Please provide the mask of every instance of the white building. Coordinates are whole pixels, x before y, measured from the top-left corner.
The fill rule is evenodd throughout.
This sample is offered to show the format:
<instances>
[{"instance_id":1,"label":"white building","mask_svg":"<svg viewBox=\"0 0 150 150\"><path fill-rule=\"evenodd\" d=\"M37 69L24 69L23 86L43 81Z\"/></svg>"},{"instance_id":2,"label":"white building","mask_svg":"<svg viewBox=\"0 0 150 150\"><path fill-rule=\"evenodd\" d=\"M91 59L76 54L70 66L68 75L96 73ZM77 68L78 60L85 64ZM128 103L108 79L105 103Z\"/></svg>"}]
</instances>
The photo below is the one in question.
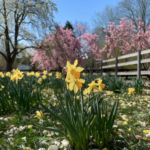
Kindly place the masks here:
<instances>
[{"instance_id":1,"label":"white building","mask_svg":"<svg viewBox=\"0 0 150 150\"><path fill-rule=\"evenodd\" d=\"M25 72L29 72L29 70L32 70L32 66L30 65L20 65L16 67L19 69L17 70L28 70L26 71L22 71Z\"/></svg>"}]
</instances>

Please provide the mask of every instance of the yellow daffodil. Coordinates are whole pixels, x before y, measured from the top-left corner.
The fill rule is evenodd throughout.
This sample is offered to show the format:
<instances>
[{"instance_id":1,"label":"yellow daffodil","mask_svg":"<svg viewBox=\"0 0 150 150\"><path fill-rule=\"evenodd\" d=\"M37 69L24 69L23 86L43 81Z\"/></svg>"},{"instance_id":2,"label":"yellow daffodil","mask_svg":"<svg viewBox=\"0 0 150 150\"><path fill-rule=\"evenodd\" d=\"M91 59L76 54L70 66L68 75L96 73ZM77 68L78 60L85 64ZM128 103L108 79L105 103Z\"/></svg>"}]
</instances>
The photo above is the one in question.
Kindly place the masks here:
<instances>
[{"instance_id":1,"label":"yellow daffodil","mask_svg":"<svg viewBox=\"0 0 150 150\"><path fill-rule=\"evenodd\" d=\"M35 74L36 77L39 77L40 75L37 71Z\"/></svg>"},{"instance_id":2,"label":"yellow daffodil","mask_svg":"<svg viewBox=\"0 0 150 150\"><path fill-rule=\"evenodd\" d=\"M67 71L68 69L66 78L69 79L73 80L74 79L79 79L81 74L80 72L84 70L84 68L78 67L76 67L78 63L78 60L75 60L74 64L72 66L69 62L68 60L67 63Z\"/></svg>"},{"instance_id":3,"label":"yellow daffodil","mask_svg":"<svg viewBox=\"0 0 150 150\"><path fill-rule=\"evenodd\" d=\"M2 86L1 84L1 88L4 88L3 84Z\"/></svg>"},{"instance_id":4,"label":"yellow daffodil","mask_svg":"<svg viewBox=\"0 0 150 150\"><path fill-rule=\"evenodd\" d=\"M80 99L80 97L78 96L75 98Z\"/></svg>"},{"instance_id":5,"label":"yellow daffodil","mask_svg":"<svg viewBox=\"0 0 150 150\"><path fill-rule=\"evenodd\" d=\"M127 121L125 121L121 124L124 125L128 124L127 123Z\"/></svg>"},{"instance_id":6,"label":"yellow daffodil","mask_svg":"<svg viewBox=\"0 0 150 150\"><path fill-rule=\"evenodd\" d=\"M18 79L22 79L24 75L23 76L23 72L18 72L15 74Z\"/></svg>"},{"instance_id":7,"label":"yellow daffodil","mask_svg":"<svg viewBox=\"0 0 150 150\"><path fill-rule=\"evenodd\" d=\"M97 82L96 84L93 80L91 84L88 84L88 86L89 86L87 90L88 90L88 93L90 93L93 88L93 90L94 92L98 90L101 91L102 91L102 88L100 86L98 89L97 84Z\"/></svg>"},{"instance_id":8,"label":"yellow daffodil","mask_svg":"<svg viewBox=\"0 0 150 150\"><path fill-rule=\"evenodd\" d=\"M31 76L31 73L29 72L25 73L28 75L26 76Z\"/></svg>"},{"instance_id":9,"label":"yellow daffodil","mask_svg":"<svg viewBox=\"0 0 150 150\"><path fill-rule=\"evenodd\" d=\"M15 73L20 72L20 70L18 70L18 67L16 70L14 69L11 71Z\"/></svg>"},{"instance_id":10,"label":"yellow daffodil","mask_svg":"<svg viewBox=\"0 0 150 150\"><path fill-rule=\"evenodd\" d=\"M10 77L12 75L10 74L12 73L8 72L7 71L6 76Z\"/></svg>"},{"instance_id":11,"label":"yellow daffodil","mask_svg":"<svg viewBox=\"0 0 150 150\"><path fill-rule=\"evenodd\" d=\"M83 96L84 95L90 94L89 90L87 89L86 88L83 92Z\"/></svg>"},{"instance_id":12,"label":"yellow daffodil","mask_svg":"<svg viewBox=\"0 0 150 150\"><path fill-rule=\"evenodd\" d=\"M37 92L37 88L32 91Z\"/></svg>"},{"instance_id":13,"label":"yellow daffodil","mask_svg":"<svg viewBox=\"0 0 150 150\"><path fill-rule=\"evenodd\" d=\"M3 72L0 72L0 75L3 79L4 77L4 76Z\"/></svg>"},{"instance_id":14,"label":"yellow daffodil","mask_svg":"<svg viewBox=\"0 0 150 150\"><path fill-rule=\"evenodd\" d=\"M110 91L106 91L106 94L109 95L113 94L114 93Z\"/></svg>"},{"instance_id":15,"label":"yellow daffodil","mask_svg":"<svg viewBox=\"0 0 150 150\"><path fill-rule=\"evenodd\" d=\"M78 92L78 88L81 88L83 83L85 83L85 80L83 79L74 79L70 80L66 79L67 82L69 82L69 90L72 90L70 91L74 90L74 93L77 93Z\"/></svg>"},{"instance_id":16,"label":"yellow daffodil","mask_svg":"<svg viewBox=\"0 0 150 150\"><path fill-rule=\"evenodd\" d=\"M99 90L99 91L103 91L101 90L105 88L105 84L102 84L102 79L100 78L94 80L99 82L97 83L96 83L99 87L98 86Z\"/></svg>"},{"instance_id":17,"label":"yellow daffodil","mask_svg":"<svg viewBox=\"0 0 150 150\"><path fill-rule=\"evenodd\" d=\"M32 128L34 126L32 125L28 125L28 128Z\"/></svg>"},{"instance_id":18,"label":"yellow daffodil","mask_svg":"<svg viewBox=\"0 0 150 150\"><path fill-rule=\"evenodd\" d=\"M87 74L83 73L83 77L84 76Z\"/></svg>"},{"instance_id":19,"label":"yellow daffodil","mask_svg":"<svg viewBox=\"0 0 150 150\"><path fill-rule=\"evenodd\" d=\"M33 118L36 118L40 119L44 118L44 115L41 110L40 111L36 111L37 115Z\"/></svg>"},{"instance_id":20,"label":"yellow daffodil","mask_svg":"<svg viewBox=\"0 0 150 150\"><path fill-rule=\"evenodd\" d=\"M52 76L52 73L47 74L50 76Z\"/></svg>"},{"instance_id":21,"label":"yellow daffodil","mask_svg":"<svg viewBox=\"0 0 150 150\"><path fill-rule=\"evenodd\" d=\"M39 78L37 82L40 84L41 84L42 80L42 78Z\"/></svg>"},{"instance_id":22,"label":"yellow daffodil","mask_svg":"<svg viewBox=\"0 0 150 150\"><path fill-rule=\"evenodd\" d=\"M16 75L15 74L11 76L11 81L14 81L12 82L16 81L16 85L18 83L18 79Z\"/></svg>"},{"instance_id":23,"label":"yellow daffodil","mask_svg":"<svg viewBox=\"0 0 150 150\"><path fill-rule=\"evenodd\" d=\"M25 150L30 150L30 147L25 147L27 148L22 148Z\"/></svg>"},{"instance_id":24,"label":"yellow daffodil","mask_svg":"<svg viewBox=\"0 0 150 150\"><path fill-rule=\"evenodd\" d=\"M128 130L130 133L131 129L131 128L129 128Z\"/></svg>"},{"instance_id":25,"label":"yellow daffodil","mask_svg":"<svg viewBox=\"0 0 150 150\"><path fill-rule=\"evenodd\" d=\"M41 77L44 79L48 78L44 75Z\"/></svg>"},{"instance_id":26,"label":"yellow daffodil","mask_svg":"<svg viewBox=\"0 0 150 150\"><path fill-rule=\"evenodd\" d=\"M147 134L150 133L150 130L143 130L143 132Z\"/></svg>"},{"instance_id":27,"label":"yellow daffodil","mask_svg":"<svg viewBox=\"0 0 150 150\"><path fill-rule=\"evenodd\" d=\"M128 95L133 94L134 94L135 89L133 88L128 88Z\"/></svg>"},{"instance_id":28,"label":"yellow daffodil","mask_svg":"<svg viewBox=\"0 0 150 150\"><path fill-rule=\"evenodd\" d=\"M61 78L61 73L57 72L56 73L56 78Z\"/></svg>"},{"instance_id":29,"label":"yellow daffodil","mask_svg":"<svg viewBox=\"0 0 150 150\"><path fill-rule=\"evenodd\" d=\"M45 76L47 74L47 70L44 70L43 73Z\"/></svg>"}]
</instances>

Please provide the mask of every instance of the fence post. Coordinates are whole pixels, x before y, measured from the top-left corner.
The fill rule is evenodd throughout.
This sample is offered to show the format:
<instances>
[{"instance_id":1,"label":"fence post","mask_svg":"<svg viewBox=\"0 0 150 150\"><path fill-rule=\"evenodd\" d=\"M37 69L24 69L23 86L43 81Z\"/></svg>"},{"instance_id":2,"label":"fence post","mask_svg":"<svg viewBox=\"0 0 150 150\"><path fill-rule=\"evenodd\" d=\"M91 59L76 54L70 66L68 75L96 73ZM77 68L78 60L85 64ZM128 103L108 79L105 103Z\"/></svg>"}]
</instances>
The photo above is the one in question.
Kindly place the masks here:
<instances>
[{"instance_id":1,"label":"fence post","mask_svg":"<svg viewBox=\"0 0 150 150\"><path fill-rule=\"evenodd\" d=\"M94 62L92 62L92 69L91 67L92 71L92 76L93 74L93 72Z\"/></svg>"},{"instance_id":2,"label":"fence post","mask_svg":"<svg viewBox=\"0 0 150 150\"><path fill-rule=\"evenodd\" d=\"M86 66L85 73L87 73L87 63Z\"/></svg>"},{"instance_id":3,"label":"fence post","mask_svg":"<svg viewBox=\"0 0 150 150\"><path fill-rule=\"evenodd\" d=\"M140 79L141 77L141 51L138 51L137 62L137 79Z\"/></svg>"},{"instance_id":4,"label":"fence post","mask_svg":"<svg viewBox=\"0 0 150 150\"><path fill-rule=\"evenodd\" d=\"M118 57L116 57L115 70L115 75L117 78L118 66Z\"/></svg>"},{"instance_id":5,"label":"fence post","mask_svg":"<svg viewBox=\"0 0 150 150\"><path fill-rule=\"evenodd\" d=\"M101 60L101 76L103 74L103 70L102 65L103 67L103 62Z\"/></svg>"}]
</instances>

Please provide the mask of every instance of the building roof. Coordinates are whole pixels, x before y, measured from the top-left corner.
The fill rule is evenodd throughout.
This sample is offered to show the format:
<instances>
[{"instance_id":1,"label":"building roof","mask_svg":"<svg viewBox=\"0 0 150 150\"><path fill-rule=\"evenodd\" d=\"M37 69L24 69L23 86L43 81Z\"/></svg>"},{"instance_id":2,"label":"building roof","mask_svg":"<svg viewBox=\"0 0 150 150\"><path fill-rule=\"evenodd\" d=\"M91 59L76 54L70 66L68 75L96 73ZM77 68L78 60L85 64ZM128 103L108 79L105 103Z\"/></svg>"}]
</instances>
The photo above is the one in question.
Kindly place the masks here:
<instances>
[{"instance_id":1,"label":"building roof","mask_svg":"<svg viewBox=\"0 0 150 150\"><path fill-rule=\"evenodd\" d=\"M30 65L20 65L16 67L20 70L31 70L32 68L32 66Z\"/></svg>"}]
</instances>

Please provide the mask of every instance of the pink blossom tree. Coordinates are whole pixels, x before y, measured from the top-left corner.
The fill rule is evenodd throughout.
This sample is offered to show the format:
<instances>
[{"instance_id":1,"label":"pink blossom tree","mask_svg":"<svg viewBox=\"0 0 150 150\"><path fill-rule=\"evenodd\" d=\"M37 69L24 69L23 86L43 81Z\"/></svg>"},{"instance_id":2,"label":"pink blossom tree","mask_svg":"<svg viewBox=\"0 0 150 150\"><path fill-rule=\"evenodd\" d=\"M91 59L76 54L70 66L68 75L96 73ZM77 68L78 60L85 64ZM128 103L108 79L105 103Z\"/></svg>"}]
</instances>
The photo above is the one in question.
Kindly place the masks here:
<instances>
[{"instance_id":1,"label":"pink blossom tree","mask_svg":"<svg viewBox=\"0 0 150 150\"><path fill-rule=\"evenodd\" d=\"M48 34L49 36L48 38L43 41L44 42L37 44L39 45L37 50L33 50L36 52L31 59L32 63L30 64L32 65L37 61L38 61L40 65L37 67L40 68L41 66L42 70L46 70L45 69L49 71L59 67L62 69L65 66L68 60L71 64L72 63L77 59L78 59L78 65L81 66L85 65L86 63L83 58L87 55L84 54L90 55L92 49L98 49L96 42L98 38L98 35L94 35L87 33L85 33L81 36L75 38L71 35L74 35L72 31L67 29L65 30L64 31L63 26L60 26L60 29L57 25L55 33L52 35ZM80 57L81 58L76 58L76 51L78 50L80 50ZM87 43L88 47L87 49L83 48L82 51L80 49L84 46L85 43ZM79 26L75 29L80 28L83 34L83 30L82 26L78 25ZM79 41L80 39L85 40L85 42L81 44Z\"/></svg>"},{"instance_id":2,"label":"pink blossom tree","mask_svg":"<svg viewBox=\"0 0 150 150\"><path fill-rule=\"evenodd\" d=\"M137 35L135 32L134 34L135 25L134 27L134 22L131 20L126 20L126 18L122 18L120 22L120 26L119 24L118 27L116 27L114 21L113 23L109 22L109 28L107 28L107 30L111 35L110 37L106 36L106 45L101 49L93 49L94 58L99 61L103 60L102 54L103 52L107 52L107 58L112 57L112 58L114 57L113 53L116 48L118 46L122 54L128 54L136 52L140 50L140 51L144 50L149 49L150 45L149 46L150 40L150 25L148 28L146 25L145 27L143 22L139 22L139 25ZM147 70L150 65L149 63L145 64L142 64L145 70ZM150 56L146 54L142 57L147 58ZM144 30L146 27L147 31L145 33ZM140 20L140 18L137 18L137 20ZM121 43L121 45L119 46L117 45ZM142 30L143 28L143 32ZM105 33L105 30L104 31Z\"/></svg>"}]
</instances>

